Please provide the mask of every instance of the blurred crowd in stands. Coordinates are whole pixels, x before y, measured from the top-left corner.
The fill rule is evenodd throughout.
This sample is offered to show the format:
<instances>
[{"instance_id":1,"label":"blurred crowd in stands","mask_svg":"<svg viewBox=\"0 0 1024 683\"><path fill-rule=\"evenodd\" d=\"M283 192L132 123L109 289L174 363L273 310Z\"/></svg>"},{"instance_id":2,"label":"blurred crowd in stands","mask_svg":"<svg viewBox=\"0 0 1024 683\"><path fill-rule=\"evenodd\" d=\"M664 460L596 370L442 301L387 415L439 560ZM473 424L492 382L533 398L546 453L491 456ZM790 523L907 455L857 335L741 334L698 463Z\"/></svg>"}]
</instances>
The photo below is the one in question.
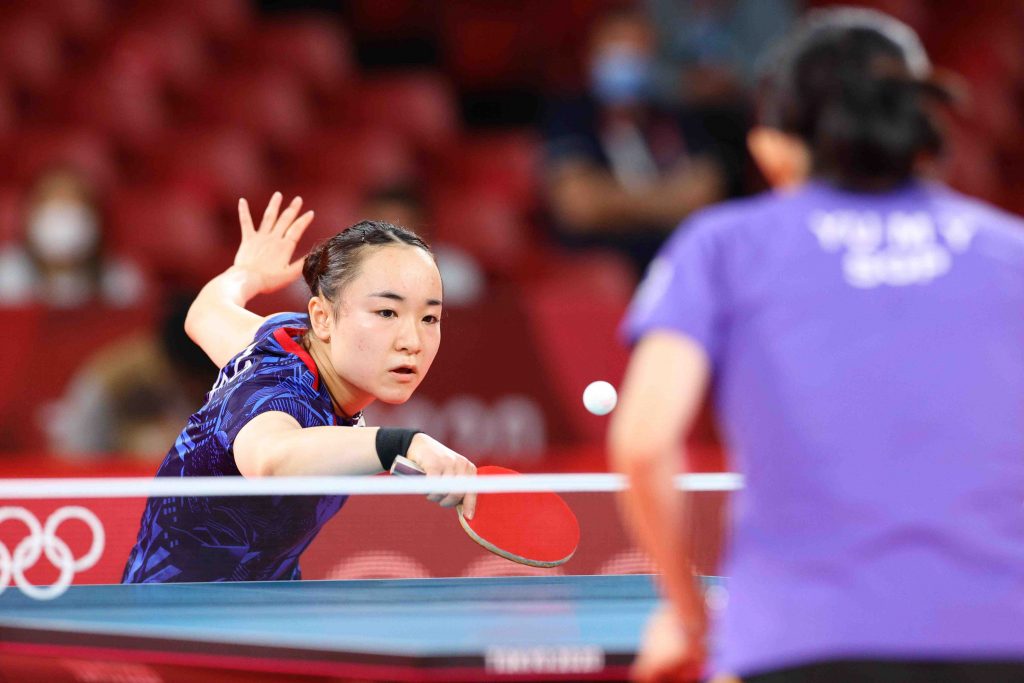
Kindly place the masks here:
<instances>
[{"instance_id":1,"label":"blurred crowd in stands","mask_svg":"<svg viewBox=\"0 0 1024 683\"><path fill-rule=\"evenodd\" d=\"M691 212L714 202L764 189L744 149L759 56L807 7L833 3L790 0L354 0L143 0L13 0L0 7L0 313L5 333L0 451L39 450L69 454L136 453L155 462L162 456L216 373L183 333L180 322L192 291L229 264L238 232L235 205L240 196L259 208L274 190L301 195L318 216L300 249L361 218L384 218L417 230L434 245L444 279L449 334L470 335L447 367L442 361L421 392L435 400L433 420L460 413L446 403L474 397L492 408L508 397L498 370L491 395L481 397L465 354L482 354L508 368L519 395L543 394L545 447L596 441L604 428L579 406L579 392L590 379L618 380L626 354L607 348L635 283L665 235ZM1024 4L1011 0L873 0L859 3L891 13L919 30L938 67L965 95L947 118L953 147L936 173L964 191L1024 213L1024 135ZM255 304L260 313L304 309L306 294L297 286ZM694 438L713 441L710 426Z\"/></svg>"}]
</instances>

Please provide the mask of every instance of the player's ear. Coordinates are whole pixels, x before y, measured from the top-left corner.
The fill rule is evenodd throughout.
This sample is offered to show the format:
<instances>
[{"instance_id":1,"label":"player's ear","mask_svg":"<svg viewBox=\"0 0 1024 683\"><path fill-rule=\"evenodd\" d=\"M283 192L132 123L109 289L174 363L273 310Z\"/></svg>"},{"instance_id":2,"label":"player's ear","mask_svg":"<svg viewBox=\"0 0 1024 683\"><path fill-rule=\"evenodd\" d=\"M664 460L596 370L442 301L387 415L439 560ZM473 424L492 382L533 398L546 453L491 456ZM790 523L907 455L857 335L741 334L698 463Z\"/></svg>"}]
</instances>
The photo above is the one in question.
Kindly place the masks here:
<instances>
[{"instance_id":1,"label":"player's ear","mask_svg":"<svg viewBox=\"0 0 1024 683\"><path fill-rule=\"evenodd\" d=\"M311 326L311 330L318 339L323 342L329 342L331 337L331 331L333 320L331 303L321 296L315 296L310 299L308 305L308 310Z\"/></svg>"},{"instance_id":2,"label":"player's ear","mask_svg":"<svg viewBox=\"0 0 1024 683\"><path fill-rule=\"evenodd\" d=\"M796 186L805 181L809 175L811 166L810 152L805 143L797 137L776 129L765 126L756 126L748 133L747 142L749 151L766 179L773 188L783 189Z\"/></svg>"}]
</instances>

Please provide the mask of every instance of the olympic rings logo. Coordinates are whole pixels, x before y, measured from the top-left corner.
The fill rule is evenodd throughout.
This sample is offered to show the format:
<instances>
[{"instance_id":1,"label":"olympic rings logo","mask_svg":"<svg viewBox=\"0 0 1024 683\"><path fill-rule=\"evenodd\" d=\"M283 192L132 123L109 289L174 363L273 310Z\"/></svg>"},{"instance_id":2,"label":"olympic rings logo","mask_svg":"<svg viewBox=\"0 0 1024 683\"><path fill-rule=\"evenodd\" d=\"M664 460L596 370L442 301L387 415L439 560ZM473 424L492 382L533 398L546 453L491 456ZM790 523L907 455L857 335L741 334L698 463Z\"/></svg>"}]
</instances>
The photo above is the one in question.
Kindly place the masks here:
<instances>
[{"instance_id":1,"label":"olympic rings logo","mask_svg":"<svg viewBox=\"0 0 1024 683\"><path fill-rule=\"evenodd\" d=\"M95 565L102 555L105 542L105 534L102 524L93 512L81 506L65 506L54 511L43 524L29 511L22 507L9 506L0 508L0 524L10 520L20 521L29 529L29 535L16 545L13 553L0 541L0 594L10 585L12 578L15 585L30 598L41 600L53 599L65 592L72 582L75 573L87 570ZM74 558L66 542L56 535L61 523L71 519L80 520L88 526L92 535L92 543L87 553L80 558ZM60 572L57 581L48 586L38 586L31 583L25 578L25 572L35 565L43 554Z\"/></svg>"}]
</instances>

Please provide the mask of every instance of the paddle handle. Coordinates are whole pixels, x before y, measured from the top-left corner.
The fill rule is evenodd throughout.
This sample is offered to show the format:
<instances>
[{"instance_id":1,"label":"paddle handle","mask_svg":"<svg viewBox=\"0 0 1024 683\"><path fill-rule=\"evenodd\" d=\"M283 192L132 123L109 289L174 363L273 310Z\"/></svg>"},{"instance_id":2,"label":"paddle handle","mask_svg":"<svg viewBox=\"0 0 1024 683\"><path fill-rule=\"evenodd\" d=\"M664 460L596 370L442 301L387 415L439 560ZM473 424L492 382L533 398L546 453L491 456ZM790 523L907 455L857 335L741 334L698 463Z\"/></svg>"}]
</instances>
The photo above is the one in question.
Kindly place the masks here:
<instances>
[{"instance_id":1,"label":"paddle handle","mask_svg":"<svg viewBox=\"0 0 1024 683\"><path fill-rule=\"evenodd\" d=\"M397 456L390 469L390 474L397 476L405 476L426 475L425 471L419 467L409 459L403 456Z\"/></svg>"}]
</instances>

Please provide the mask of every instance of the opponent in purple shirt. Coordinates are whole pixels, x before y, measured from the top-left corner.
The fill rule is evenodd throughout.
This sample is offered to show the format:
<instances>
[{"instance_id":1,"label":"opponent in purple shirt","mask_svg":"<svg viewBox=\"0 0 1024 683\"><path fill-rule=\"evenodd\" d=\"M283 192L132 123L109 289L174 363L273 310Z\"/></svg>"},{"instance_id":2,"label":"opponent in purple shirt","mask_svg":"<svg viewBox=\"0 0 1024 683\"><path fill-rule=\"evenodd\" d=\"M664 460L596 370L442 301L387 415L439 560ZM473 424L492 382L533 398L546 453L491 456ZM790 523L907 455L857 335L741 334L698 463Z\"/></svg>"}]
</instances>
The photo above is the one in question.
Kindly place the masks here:
<instances>
[{"instance_id":1,"label":"opponent in purple shirt","mask_svg":"<svg viewBox=\"0 0 1024 683\"><path fill-rule=\"evenodd\" d=\"M780 49L761 102L763 125L751 132L751 151L778 191L708 209L680 227L648 270L625 325L636 345L609 438L613 463L632 480L624 500L634 532L664 570L667 603L653 620L635 670L640 681L699 677L705 655L705 604L693 584L677 497L671 484L681 440L707 387L711 385L729 449L746 485L732 500L730 537L723 572L728 578L729 600L712 629L713 671L752 683L899 681L987 682L1024 680L1024 221L916 176L919 162L937 151L941 141L930 113L939 90L929 79L928 59L910 28L874 11L834 10L813 14Z\"/></svg>"},{"instance_id":2,"label":"opponent in purple shirt","mask_svg":"<svg viewBox=\"0 0 1024 683\"><path fill-rule=\"evenodd\" d=\"M385 222L362 221L320 244L303 260L290 262L296 244L314 216L311 211L300 216L300 197L281 212L281 194L275 193L257 230L244 200L238 205L243 237L233 266L204 287L189 311L185 330L222 370L204 405L191 418L160 467L157 476L242 476L375 474L388 469L397 455L405 455L430 474L473 474L476 468L465 458L417 430L362 427L361 411L374 400L400 404L410 397L429 369L440 345L441 281L429 247L414 233ZM299 556L345 501L345 496L286 496L282 497L177 497L149 499L124 575L124 582L300 579ZM307 312L279 314L264 319L246 310L244 305L257 294L277 290L295 279L301 271L311 291ZM459 504L462 495L429 496L444 507ZM476 498L466 494L463 509L471 516Z\"/></svg>"}]
</instances>

